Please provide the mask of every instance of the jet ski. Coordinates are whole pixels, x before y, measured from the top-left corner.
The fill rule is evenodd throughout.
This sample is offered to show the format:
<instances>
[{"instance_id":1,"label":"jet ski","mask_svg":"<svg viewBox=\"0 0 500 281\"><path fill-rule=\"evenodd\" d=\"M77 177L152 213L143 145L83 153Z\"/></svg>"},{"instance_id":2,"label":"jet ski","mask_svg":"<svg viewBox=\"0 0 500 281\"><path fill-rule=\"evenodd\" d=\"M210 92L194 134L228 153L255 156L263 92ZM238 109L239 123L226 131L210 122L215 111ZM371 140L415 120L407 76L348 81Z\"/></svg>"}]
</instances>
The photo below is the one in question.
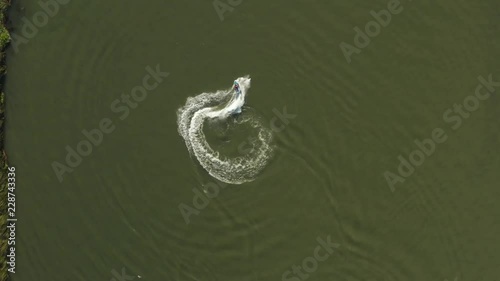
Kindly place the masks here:
<instances>
[{"instance_id":1,"label":"jet ski","mask_svg":"<svg viewBox=\"0 0 500 281\"><path fill-rule=\"evenodd\" d=\"M236 93L233 97L231 102L229 103L235 104L235 105L240 103L242 98L242 94L241 89L239 83L235 80L233 84L233 89ZM231 114L233 115L240 114L241 112L241 108L242 104L237 107L233 109ZM244 101L243 102L244 104Z\"/></svg>"}]
</instances>

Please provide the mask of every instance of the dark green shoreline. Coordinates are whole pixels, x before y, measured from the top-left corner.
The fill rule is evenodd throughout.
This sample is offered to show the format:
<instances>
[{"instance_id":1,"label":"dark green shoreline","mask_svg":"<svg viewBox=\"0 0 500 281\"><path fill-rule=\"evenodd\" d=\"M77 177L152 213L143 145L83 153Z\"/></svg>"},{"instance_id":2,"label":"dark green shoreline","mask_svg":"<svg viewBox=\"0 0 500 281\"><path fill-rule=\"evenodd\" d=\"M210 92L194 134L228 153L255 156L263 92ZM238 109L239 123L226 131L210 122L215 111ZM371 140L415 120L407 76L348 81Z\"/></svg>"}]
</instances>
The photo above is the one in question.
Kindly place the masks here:
<instances>
[{"instance_id":1,"label":"dark green shoreline","mask_svg":"<svg viewBox=\"0 0 500 281\"><path fill-rule=\"evenodd\" d=\"M1 255L0 264L0 280L4 281L8 279L8 274L6 261L7 249L7 241L8 235L6 226L7 222L7 169L8 167L6 154L4 150L4 125L5 119L4 115L5 109L5 96L3 92L6 70L6 56L5 51L10 41L10 35L5 25L6 23L6 18L7 10L10 4L11 0L0 0L0 17L1 21L0 30L0 107L0 175L0 198L3 198L0 202L0 257Z\"/></svg>"}]
</instances>

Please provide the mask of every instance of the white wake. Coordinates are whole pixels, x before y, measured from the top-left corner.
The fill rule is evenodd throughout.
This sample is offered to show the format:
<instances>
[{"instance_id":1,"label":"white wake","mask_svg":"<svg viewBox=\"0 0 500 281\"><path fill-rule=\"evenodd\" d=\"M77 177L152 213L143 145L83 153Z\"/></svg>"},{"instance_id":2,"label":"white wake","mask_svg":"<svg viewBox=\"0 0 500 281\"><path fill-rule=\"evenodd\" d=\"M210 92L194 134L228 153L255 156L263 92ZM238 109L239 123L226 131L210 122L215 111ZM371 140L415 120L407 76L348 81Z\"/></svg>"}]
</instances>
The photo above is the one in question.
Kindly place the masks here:
<instances>
[{"instance_id":1,"label":"white wake","mask_svg":"<svg viewBox=\"0 0 500 281\"><path fill-rule=\"evenodd\" d=\"M234 115L240 113L245 101L245 97L250 87L251 79L247 76L236 79L240 86L241 94L237 94L232 88L228 90L222 90L212 93L204 93L187 99L186 104L178 109L177 116L178 132L183 138L190 154L194 155L204 169L212 176L221 181L232 184L239 184L251 181L263 170L272 155L273 149L271 145L272 133L268 128L264 127L261 121L255 115L243 113L237 124L247 124L257 131L257 136L251 140L247 140L238 145L238 147L246 147L245 151L238 151L238 157L226 157L212 148L207 141L203 131L203 127L206 120L228 121Z\"/></svg>"}]
</instances>

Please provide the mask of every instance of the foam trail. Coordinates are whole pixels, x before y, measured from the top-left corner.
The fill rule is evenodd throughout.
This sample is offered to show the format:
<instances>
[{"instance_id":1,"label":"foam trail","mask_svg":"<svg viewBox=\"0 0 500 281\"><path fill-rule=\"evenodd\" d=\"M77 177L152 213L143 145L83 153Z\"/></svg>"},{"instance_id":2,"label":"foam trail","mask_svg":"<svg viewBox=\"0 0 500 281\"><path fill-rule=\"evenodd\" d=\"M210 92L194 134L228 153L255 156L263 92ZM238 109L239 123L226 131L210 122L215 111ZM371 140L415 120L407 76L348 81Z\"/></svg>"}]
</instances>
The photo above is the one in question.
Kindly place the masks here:
<instances>
[{"instance_id":1,"label":"foam trail","mask_svg":"<svg viewBox=\"0 0 500 281\"><path fill-rule=\"evenodd\" d=\"M211 119L218 118L220 121L226 119L232 115L241 112L241 109L245 103L245 98L252 80L248 77L241 77L236 80L240 86L241 94L236 94L232 89L210 93L203 93L197 96L188 98L185 105L178 109L177 115L178 131L183 138L190 154L194 155L205 170L212 176L224 182L234 184L239 184L254 180L257 175L266 165L268 161L272 156L272 147L270 144L272 138L272 134L270 130L264 127L258 119L251 115L242 119L241 123L249 123L250 126L258 131L258 135L255 141L249 144L251 148L248 153L234 158L228 158L213 150L207 142L203 132L203 125L206 119Z\"/></svg>"}]
</instances>

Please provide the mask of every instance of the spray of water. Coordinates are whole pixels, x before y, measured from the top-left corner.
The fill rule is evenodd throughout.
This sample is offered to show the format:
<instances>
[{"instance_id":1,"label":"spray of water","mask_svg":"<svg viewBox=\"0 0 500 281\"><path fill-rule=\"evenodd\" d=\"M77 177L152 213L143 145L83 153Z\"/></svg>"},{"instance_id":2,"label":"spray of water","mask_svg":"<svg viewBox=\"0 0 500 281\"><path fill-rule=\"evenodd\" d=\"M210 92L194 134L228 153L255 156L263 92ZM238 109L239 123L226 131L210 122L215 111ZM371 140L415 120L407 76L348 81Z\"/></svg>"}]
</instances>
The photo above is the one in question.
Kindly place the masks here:
<instances>
[{"instance_id":1,"label":"spray of water","mask_svg":"<svg viewBox=\"0 0 500 281\"><path fill-rule=\"evenodd\" d=\"M257 131L257 137L247 143L251 148L247 152L236 157L227 157L214 150L207 141L203 131L204 123L208 120L227 121L235 115L240 113L245 101L245 97L250 87L251 79L248 77L241 77L236 80L240 87L240 93L235 92L232 88L211 93L204 93L187 99L186 104L182 107L178 109L177 116L178 131L184 140L187 148L190 154L194 155L204 169L212 176L221 181L232 184L240 184L254 180L258 174L262 171L272 156L273 150L271 144L272 135L271 130L263 126L262 122L256 116L249 114L243 117L238 123L241 124L246 123Z\"/></svg>"}]
</instances>

